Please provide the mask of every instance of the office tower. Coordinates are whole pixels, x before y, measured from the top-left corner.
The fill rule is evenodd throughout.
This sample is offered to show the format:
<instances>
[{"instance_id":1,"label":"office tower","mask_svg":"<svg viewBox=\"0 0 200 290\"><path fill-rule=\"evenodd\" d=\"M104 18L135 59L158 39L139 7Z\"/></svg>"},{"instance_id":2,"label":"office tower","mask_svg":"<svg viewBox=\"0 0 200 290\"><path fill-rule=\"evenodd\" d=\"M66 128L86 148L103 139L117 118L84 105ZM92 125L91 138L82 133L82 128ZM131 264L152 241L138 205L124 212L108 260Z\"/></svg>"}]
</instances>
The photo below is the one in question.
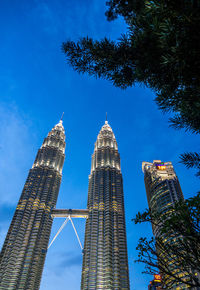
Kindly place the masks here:
<instances>
[{"instance_id":1,"label":"office tower","mask_svg":"<svg viewBox=\"0 0 200 290\"><path fill-rule=\"evenodd\" d=\"M144 173L144 177L147 196L149 208L155 212L165 216L167 219L167 216L171 210L171 208L178 200L183 200L183 196L179 182L171 162L162 162L159 160L154 160L153 163L145 162L142 163L142 169ZM186 281L188 276L188 272L183 270L180 265L178 260L174 254L160 253L158 248L157 250L157 254L162 256L165 261L166 265L170 270L170 272ZM152 225L153 233L155 236L155 238L162 238L163 242L170 245L171 244L177 243L178 239L182 239L180 235L175 237L170 235L161 233L161 225ZM176 282L172 284L174 278L162 273L162 279L165 285L166 289L186 289L190 287L184 283ZM188 269L189 272L194 271ZM199 289L195 287L191 289Z\"/></svg>"},{"instance_id":2,"label":"office tower","mask_svg":"<svg viewBox=\"0 0 200 290\"><path fill-rule=\"evenodd\" d=\"M145 162L142 163L142 169L144 173L144 178L147 197L149 208L156 212L165 213L170 206L174 205L178 201L183 198L182 191L178 179L174 170L171 162L162 162L159 160L154 160L153 163ZM159 227L153 227L153 232L155 237L159 231Z\"/></svg>"},{"instance_id":3,"label":"office tower","mask_svg":"<svg viewBox=\"0 0 200 290\"><path fill-rule=\"evenodd\" d=\"M111 128L107 120L100 131L95 144L94 152L92 158L91 172L89 176L88 202L87 207L89 211L89 216L86 222L85 239L83 258L83 262L81 288L82 290L105 289L125 290L129 289L129 280L126 237L125 218L124 208L123 185L120 163L120 157L115 137Z\"/></svg>"},{"instance_id":4,"label":"office tower","mask_svg":"<svg viewBox=\"0 0 200 290\"><path fill-rule=\"evenodd\" d=\"M44 263L52 224L51 210L55 207L58 195L62 174L62 169L64 161L65 143L65 133L61 120L49 133L38 152L32 168L30 170L13 218L9 229L1 252L0 261L0 289L11 290L35 290L39 289L40 282Z\"/></svg>"}]
</instances>

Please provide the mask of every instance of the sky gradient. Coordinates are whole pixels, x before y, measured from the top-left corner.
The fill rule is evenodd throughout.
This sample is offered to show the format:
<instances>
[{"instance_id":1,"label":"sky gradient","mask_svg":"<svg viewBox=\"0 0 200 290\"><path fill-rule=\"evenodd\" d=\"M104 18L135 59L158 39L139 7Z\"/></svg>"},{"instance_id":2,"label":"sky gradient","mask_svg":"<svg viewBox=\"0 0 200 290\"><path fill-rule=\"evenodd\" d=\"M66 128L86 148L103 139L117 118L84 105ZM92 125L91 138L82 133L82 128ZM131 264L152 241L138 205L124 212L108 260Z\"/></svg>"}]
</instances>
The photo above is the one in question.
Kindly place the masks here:
<instances>
[{"instance_id":1,"label":"sky gradient","mask_svg":"<svg viewBox=\"0 0 200 290\"><path fill-rule=\"evenodd\" d=\"M5 237L29 170L33 163L37 152L48 132L59 120L63 111L65 112L63 121L66 133L66 157L64 166L62 183L56 208L86 208L87 198L88 177L91 164L91 158L98 133L105 121L106 112L108 112L108 121L112 128L117 140L121 159L121 164L124 183L124 191L131 290L145 290L152 277L141 274L144 267L133 262L137 257L136 247L139 237L152 235L150 225L135 225L131 220L138 212L147 208L147 203L143 175L141 168L142 161L162 160L172 162L179 179L185 198L193 196L198 190L199 180L194 176L195 170L188 170L179 163L179 153L198 150L199 137L183 131L176 131L168 126L168 115L163 115L158 109L153 100L155 96L152 91L139 86L123 90L113 87L111 83L76 73L66 64L64 55L61 49L62 42L68 39L76 40L81 36L89 36L99 39L106 36L114 40L118 39L125 30L125 25L121 19L108 23L104 15L106 7L103 0L78 0L70 1L58 0L38 1L34 0L28 1L7 0L1 1L0 8L1 45L0 50L0 178L1 185L0 204L0 246L2 246ZM47 254L40 290L68 289L73 290L80 289L82 258L81 250L71 225L69 223L49 250ZM84 230L85 222L81 220L74 220L82 242L84 241ZM64 220L58 219L53 223L52 238Z\"/></svg>"}]
</instances>

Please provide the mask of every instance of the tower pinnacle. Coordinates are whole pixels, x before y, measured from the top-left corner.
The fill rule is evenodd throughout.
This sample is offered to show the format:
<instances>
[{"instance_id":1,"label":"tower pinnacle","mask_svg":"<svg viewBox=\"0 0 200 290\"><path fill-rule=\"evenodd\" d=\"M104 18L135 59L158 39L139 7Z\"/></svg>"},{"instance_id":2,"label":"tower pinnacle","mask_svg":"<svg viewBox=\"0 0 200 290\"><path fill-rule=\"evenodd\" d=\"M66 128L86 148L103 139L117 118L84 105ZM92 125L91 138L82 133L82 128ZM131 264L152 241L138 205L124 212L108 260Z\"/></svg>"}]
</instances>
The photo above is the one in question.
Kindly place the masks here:
<instances>
[{"instance_id":1,"label":"tower pinnacle","mask_svg":"<svg viewBox=\"0 0 200 290\"><path fill-rule=\"evenodd\" d=\"M105 124L108 124L107 115L107 111L106 113L106 117Z\"/></svg>"},{"instance_id":2,"label":"tower pinnacle","mask_svg":"<svg viewBox=\"0 0 200 290\"><path fill-rule=\"evenodd\" d=\"M63 120L64 112L63 112L60 120L62 121Z\"/></svg>"}]
</instances>

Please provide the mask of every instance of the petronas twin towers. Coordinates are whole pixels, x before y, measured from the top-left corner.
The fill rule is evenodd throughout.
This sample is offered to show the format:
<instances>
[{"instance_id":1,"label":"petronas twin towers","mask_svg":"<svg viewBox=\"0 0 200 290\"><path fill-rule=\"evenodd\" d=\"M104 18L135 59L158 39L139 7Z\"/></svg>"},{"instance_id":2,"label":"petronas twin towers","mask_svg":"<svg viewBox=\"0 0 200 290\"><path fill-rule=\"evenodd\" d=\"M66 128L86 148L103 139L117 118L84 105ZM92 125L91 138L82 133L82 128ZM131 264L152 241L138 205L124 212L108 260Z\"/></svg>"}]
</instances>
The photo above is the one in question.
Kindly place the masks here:
<instances>
[{"instance_id":1,"label":"petronas twin towers","mask_svg":"<svg viewBox=\"0 0 200 290\"><path fill-rule=\"evenodd\" d=\"M1 252L0 261L0 289L11 290L16 290L21 289L26 290L30 289L34 290L39 288L43 268L53 220L51 216L51 210L55 207L61 181L62 169L64 161L65 141L65 134L61 120L49 133L38 152L34 164L30 170L24 187L15 212L9 229Z\"/></svg>"},{"instance_id":2,"label":"petronas twin towers","mask_svg":"<svg viewBox=\"0 0 200 290\"><path fill-rule=\"evenodd\" d=\"M56 205L62 174L62 168L64 163L65 141L65 134L62 122L61 120L49 133L38 152L34 164L30 170L2 249L0 257L0 289L7 290L35 290L39 289L44 264L47 251L53 218L52 212ZM89 213L86 223L81 286L81 290L109 289L112 290L125 290L129 289L129 283L127 250L122 177L120 165L120 159L116 139L110 126L107 120L101 129L96 141L92 161L91 172L89 178L88 201L87 208Z\"/></svg>"},{"instance_id":3,"label":"petronas twin towers","mask_svg":"<svg viewBox=\"0 0 200 290\"><path fill-rule=\"evenodd\" d=\"M91 172L89 178L88 202L87 206L89 210L89 216L86 223L83 263L81 289L129 289L128 265L127 252L125 222L124 208L123 189L122 176L120 166L120 158L115 137L107 121L101 129L95 144L95 149L92 158Z\"/></svg>"}]
</instances>

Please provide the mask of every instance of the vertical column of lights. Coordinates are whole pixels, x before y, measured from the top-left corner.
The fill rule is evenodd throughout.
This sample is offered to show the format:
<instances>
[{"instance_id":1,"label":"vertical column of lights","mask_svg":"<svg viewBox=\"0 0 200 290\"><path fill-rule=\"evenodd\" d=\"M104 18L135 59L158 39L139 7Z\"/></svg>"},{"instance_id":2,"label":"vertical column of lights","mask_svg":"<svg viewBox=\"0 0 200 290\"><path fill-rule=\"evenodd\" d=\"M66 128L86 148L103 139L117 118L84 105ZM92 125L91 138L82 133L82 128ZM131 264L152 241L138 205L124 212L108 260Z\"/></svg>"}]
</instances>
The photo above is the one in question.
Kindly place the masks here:
<instances>
[{"instance_id":1,"label":"vertical column of lights","mask_svg":"<svg viewBox=\"0 0 200 290\"><path fill-rule=\"evenodd\" d=\"M86 222L85 240L84 249L82 275L81 290L106 289L129 289L129 280L126 236L125 221L122 177L120 165L120 157L118 151L117 143L115 137L111 128L107 121L101 129L96 141L95 148L92 158L91 172L89 178L88 201L87 205L89 212L89 216Z\"/></svg>"},{"instance_id":2,"label":"vertical column of lights","mask_svg":"<svg viewBox=\"0 0 200 290\"><path fill-rule=\"evenodd\" d=\"M64 161L65 143L65 133L61 120L49 133L38 152L34 164L30 170L19 201L2 249L0 259L0 289L10 290L19 289L27 290L32 289L36 290L39 289L40 282L52 225L51 210L55 207L58 195L62 174L62 169Z\"/></svg>"}]
</instances>

